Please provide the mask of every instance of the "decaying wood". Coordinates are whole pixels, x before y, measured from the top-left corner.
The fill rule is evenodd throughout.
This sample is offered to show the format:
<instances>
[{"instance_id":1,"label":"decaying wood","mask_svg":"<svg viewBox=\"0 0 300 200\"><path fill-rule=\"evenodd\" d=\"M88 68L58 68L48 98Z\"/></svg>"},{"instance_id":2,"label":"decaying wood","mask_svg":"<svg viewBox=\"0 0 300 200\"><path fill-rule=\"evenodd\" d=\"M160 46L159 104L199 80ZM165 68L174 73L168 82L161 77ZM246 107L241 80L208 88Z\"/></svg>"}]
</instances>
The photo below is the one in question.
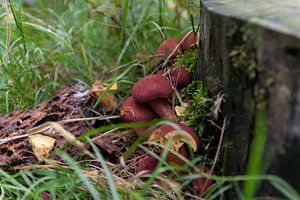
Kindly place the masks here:
<instances>
[{"instance_id":1,"label":"decaying wood","mask_svg":"<svg viewBox=\"0 0 300 200\"><path fill-rule=\"evenodd\" d=\"M37 126L49 121L57 122L63 120L78 118L87 117L92 115L91 109L95 102L95 100L91 93L89 86L82 83L73 81L60 89L53 98L39 105L31 110L19 110L12 112L0 117L0 139L4 139L10 137L18 136L26 134L26 131ZM13 140L0 145L0 162L1 166L9 165L11 166L30 162L31 163L37 161L27 137ZM80 135L90 130L92 126L92 122L82 121L78 121L74 122L63 124L64 129L76 136ZM55 131L51 130L51 137L56 139L55 149L67 142L65 138L59 134L55 134ZM74 157L78 157L80 153L76 147L70 145L63 150ZM60 160L60 158L54 154L50 157L56 160Z\"/></svg>"}]
</instances>

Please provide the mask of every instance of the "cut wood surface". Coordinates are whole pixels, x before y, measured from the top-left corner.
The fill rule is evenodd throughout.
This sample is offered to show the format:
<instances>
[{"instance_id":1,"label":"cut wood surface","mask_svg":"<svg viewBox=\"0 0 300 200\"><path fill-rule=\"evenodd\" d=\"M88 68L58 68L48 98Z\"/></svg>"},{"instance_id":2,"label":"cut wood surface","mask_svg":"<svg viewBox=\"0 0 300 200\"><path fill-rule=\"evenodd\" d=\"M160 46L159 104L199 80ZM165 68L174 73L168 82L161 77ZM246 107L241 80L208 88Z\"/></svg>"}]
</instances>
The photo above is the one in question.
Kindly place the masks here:
<instances>
[{"instance_id":1,"label":"cut wood surface","mask_svg":"<svg viewBox=\"0 0 300 200\"><path fill-rule=\"evenodd\" d=\"M245 20L248 22L254 23L260 26L289 35L294 36L300 38L300 0L290 0L286 1L278 0L221 0L203 0L203 5L205 5L207 10L214 12L223 16L232 17L239 19Z\"/></svg>"}]
</instances>

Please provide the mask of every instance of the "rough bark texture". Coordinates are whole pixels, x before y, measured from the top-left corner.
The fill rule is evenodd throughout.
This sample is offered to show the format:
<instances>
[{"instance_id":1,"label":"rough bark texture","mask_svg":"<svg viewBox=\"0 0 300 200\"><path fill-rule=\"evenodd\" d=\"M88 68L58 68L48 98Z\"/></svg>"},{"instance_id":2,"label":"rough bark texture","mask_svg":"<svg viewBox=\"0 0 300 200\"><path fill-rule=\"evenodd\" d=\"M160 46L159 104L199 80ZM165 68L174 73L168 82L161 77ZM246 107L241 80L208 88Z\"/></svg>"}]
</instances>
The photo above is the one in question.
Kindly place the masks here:
<instances>
[{"instance_id":1,"label":"rough bark texture","mask_svg":"<svg viewBox=\"0 0 300 200\"><path fill-rule=\"evenodd\" d=\"M222 112L227 116L229 123L226 132L226 142L227 148L224 173L227 175L244 174L249 160L249 153L253 138L255 121L257 109L262 103L267 116L266 122L267 126L266 139L263 167L266 173L278 174L300 191L300 173L296 170L300 168L300 42L300 29L296 25L300 18L300 11L299 4L294 4L296 0L287 2L274 0L250 1L231 0L227 1L203 0L201 4L200 31L200 57L197 72L198 78L202 80L205 86L209 88L212 96L223 90L226 98ZM259 191L264 194L277 194L271 187L263 185Z\"/></svg>"},{"instance_id":2,"label":"rough bark texture","mask_svg":"<svg viewBox=\"0 0 300 200\"><path fill-rule=\"evenodd\" d=\"M77 118L81 118L85 116L91 116L90 108L94 105L95 100L91 93L89 86L82 83L76 82L74 81L61 88L52 99L41 104L31 110L19 110L12 112L0 117L0 139L4 139L10 137L24 135L28 129L35 127L49 121L58 121ZM10 166L31 162L36 162L37 160L32 151L32 149L27 137L8 142L0 145L0 165L5 166L11 165ZM76 136L86 132L91 128L91 124L83 121L69 123L64 125L64 128ZM69 146L63 150L76 158L81 154L75 146ZM66 143L66 139L58 134L49 134L56 139L55 149L56 148ZM60 159L54 154L51 158L58 160Z\"/></svg>"}]
</instances>

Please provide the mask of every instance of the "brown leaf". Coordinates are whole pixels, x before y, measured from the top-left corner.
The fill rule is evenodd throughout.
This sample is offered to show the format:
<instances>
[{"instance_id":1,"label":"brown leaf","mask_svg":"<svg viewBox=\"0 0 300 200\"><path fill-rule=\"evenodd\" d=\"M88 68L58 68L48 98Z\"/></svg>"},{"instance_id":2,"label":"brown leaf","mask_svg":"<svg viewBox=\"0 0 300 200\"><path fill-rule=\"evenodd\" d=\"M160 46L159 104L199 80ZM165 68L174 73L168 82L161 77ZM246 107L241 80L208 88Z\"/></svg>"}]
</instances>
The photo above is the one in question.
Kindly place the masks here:
<instances>
[{"instance_id":1,"label":"brown leaf","mask_svg":"<svg viewBox=\"0 0 300 200\"><path fill-rule=\"evenodd\" d=\"M117 108L117 101L116 97L112 94L109 92L116 90L117 90L118 86L117 83L113 83L112 85L103 83L102 84L100 80L96 80L92 85L92 90L93 94L97 100L100 96L101 97L100 104L104 107L104 111L107 112L111 111ZM109 90L102 98L101 95L107 91L108 89Z\"/></svg>"}]
</instances>

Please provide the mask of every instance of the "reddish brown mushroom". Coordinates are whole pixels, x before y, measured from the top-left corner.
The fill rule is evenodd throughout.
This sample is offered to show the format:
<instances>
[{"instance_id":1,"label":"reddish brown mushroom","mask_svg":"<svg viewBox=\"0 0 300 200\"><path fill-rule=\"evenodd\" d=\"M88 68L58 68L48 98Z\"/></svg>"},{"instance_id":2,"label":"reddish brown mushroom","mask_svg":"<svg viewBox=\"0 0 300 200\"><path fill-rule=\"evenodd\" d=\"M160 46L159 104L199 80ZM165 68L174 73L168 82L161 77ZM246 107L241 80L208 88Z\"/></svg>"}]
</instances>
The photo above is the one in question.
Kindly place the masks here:
<instances>
[{"instance_id":1,"label":"reddish brown mushroom","mask_svg":"<svg viewBox=\"0 0 300 200\"><path fill-rule=\"evenodd\" d=\"M132 93L132 97L137 101L142 103L151 101L159 97L167 97L171 95L172 93L172 89L171 85L168 80L168 79L160 75L154 74L156 75L150 75L145 77L140 80L133 86Z\"/></svg>"},{"instance_id":2,"label":"reddish brown mushroom","mask_svg":"<svg viewBox=\"0 0 300 200\"><path fill-rule=\"evenodd\" d=\"M185 87L186 86L191 83L192 79L192 78L189 72L188 72L186 68L182 67L176 67L172 69L170 69L164 68L159 70L156 74L163 76L164 76L170 80L172 84L173 84L178 88L180 89Z\"/></svg>"},{"instance_id":3,"label":"reddish brown mushroom","mask_svg":"<svg viewBox=\"0 0 300 200\"><path fill-rule=\"evenodd\" d=\"M156 114L163 118L169 118L174 119L176 116L171 105L169 104L167 100L162 97L167 97L171 95L173 91L172 90L171 84L169 83L168 79L160 75L154 74L156 75L150 75L143 78L137 82L134 86L132 90L132 95L135 100L139 102L144 103L146 102L150 104L150 105Z\"/></svg>"},{"instance_id":4,"label":"reddish brown mushroom","mask_svg":"<svg viewBox=\"0 0 300 200\"><path fill-rule=\"evenodd\" d=\"M176 39L168 39L166 40L162 43L160 45L157 50L157 54L166 57L170 55L174 58L175 57L180 53L180 49L178 47L177 49L178 41ZM174 54L173 52L174 50Z\"/></svg>"},{"instance_id":5,"label":"reddish brown mushroom","mask_svg":"<svg viewBox=\"0 0 300 200\"><path fill-rule=\"evenodd\" d=\"M136 169L136 173L150 173L154 170L158 163L158 160L152 156L150 155L148 155L144 157L139 160L139 163Z\"/></svg>"},{"instance_id":6,"label":"reddish brown mushroom","mask_svg":"<svg viewBox=\"0 0 300 200\"><path fill-rule=\"evenodd\" d=\"M144 104L136 102L132 96L130 96L124 101L120 108L120 114L123 121L127 122L140 121L144 121L153 119L155 116L155 115L151 109L146 105L148 104Z\"/></svg>"},{"instance_id":7,"label":"reddish brown mushroom","mask_svg":"<svg viewBox=\"0 0 300 200\"><path fill-rule=\"evenodd\" d=\"M200 140L198 135L189 127L182 123L177 122L176 124L179 128L180 129L174 128L176 127L168 124L166 124L161 126L155 129L151 132L149 137L148 139L148 143L151 144L159 143L164 146L167 144L169 139L172 137L173 141L170 148L178 152L181 146L182 147L184 143L188 144L195 152L200 146Z\"/></svg>"},{"instance_id":8,"label":"reddish brown mushroom","mask_svg":"<svg viewBox=\"0 0 300 200\"><path fill-rule=\"evenodd\" d=\"M190 33L186 33L179 39L179 43L180 42L182 43L180 44L182 52L184 52L190 49L197 47L197 33L193 32L188 32Z\"/></svg>"},{"instance_id":9,"label":"reddish brown mushroom","mask_svg":"<svg viewBox=\"0 0 300 200\"><path fill-rule=\"evenodd\" d=\"M170 78L173 84L175 84L177 88L183 88L192 82L192 78L188 71L183 67L178 67L173 69L172 69L170 73Z\"/></svg>"},{"instance_id":10,"label":"reddish brown mushroom","mask_svg":"<svg viewBox=\"0 0 300 200\"><path fill-rule=\"evenodd\" d=\"M180 158L180 157L175 154L171 152L169 152L166 158L166 162L170 165L182 166L186 164L186 162ZM177 153L184 157L184 158L189 159L190 159L190 154L188 150L185 146L181 146L183 147L180 147Z\"/></svg>"},{"instance_id":11,"label":"reddish brown mushroom","mask_svg":"<svg viewBox=\"0 0 300 200\"><path fill-rule=\"evenodd\" d=\"M145 121L153 119L155 116L155 114L147 104L140 103L136 102L132 96L130 96L125 100L120 108L120 115L122 120L126 122L143 121ZM146 129L147 131L147 127L142 127L140 128L133 129L137 135L139 135L145 131Z\"/></svg>"},{"instance_id":12,"label":"reddish brown mushroom","mask_svg":"<svg viewBox=\"0 0 300 200\"><path fill-rule=\"evenodd\" d=\"M194 189L196 193L200 193L201 194L205 192L213 185L213 181L207 178L203 177L204 178L198 178L192 181L192 184ZM201 165L199 167L201 171L203 171L205 173L209 173L210 171L210 169L208 167Z\"/></svg>"}]
</instances>

